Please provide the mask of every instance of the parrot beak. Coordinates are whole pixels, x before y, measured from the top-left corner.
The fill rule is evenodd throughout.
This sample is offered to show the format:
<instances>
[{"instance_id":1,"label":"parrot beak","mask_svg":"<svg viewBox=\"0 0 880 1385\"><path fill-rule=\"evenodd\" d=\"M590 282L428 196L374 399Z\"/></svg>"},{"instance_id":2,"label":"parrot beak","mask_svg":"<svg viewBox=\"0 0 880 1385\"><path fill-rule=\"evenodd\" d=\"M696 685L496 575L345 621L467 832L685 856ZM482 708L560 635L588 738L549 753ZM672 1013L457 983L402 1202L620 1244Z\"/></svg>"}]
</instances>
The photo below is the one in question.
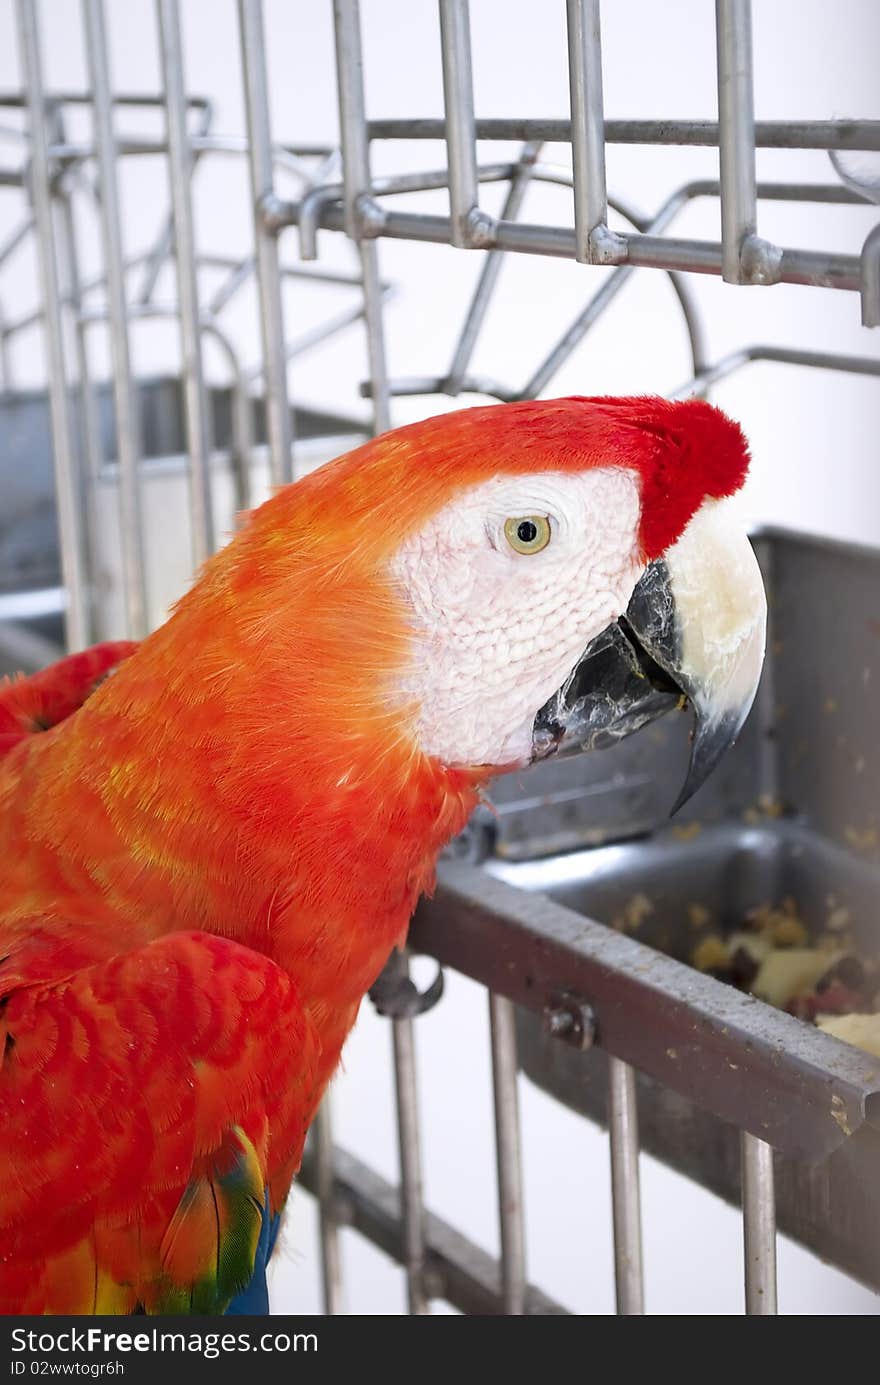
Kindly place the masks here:
<instances>
[{"instance_id":1,"label":"parrot beak","mask_svg":"<svg viewBox=\"0 0 880 1385\"><path fill-rule=\"evenodd\" d=\"M561 689L538 711L533 730L533 759L609 747L685 700L693 707L695 721L687 778L671 812L677 811L702 784L737 737L753 702L763 663L766 623L766 600L759 568L744 529L732 517L727 501L708 501L700 508L677 543L647 567L633 592L625 614L594 638Z\"/></svg>"}]
</instances>

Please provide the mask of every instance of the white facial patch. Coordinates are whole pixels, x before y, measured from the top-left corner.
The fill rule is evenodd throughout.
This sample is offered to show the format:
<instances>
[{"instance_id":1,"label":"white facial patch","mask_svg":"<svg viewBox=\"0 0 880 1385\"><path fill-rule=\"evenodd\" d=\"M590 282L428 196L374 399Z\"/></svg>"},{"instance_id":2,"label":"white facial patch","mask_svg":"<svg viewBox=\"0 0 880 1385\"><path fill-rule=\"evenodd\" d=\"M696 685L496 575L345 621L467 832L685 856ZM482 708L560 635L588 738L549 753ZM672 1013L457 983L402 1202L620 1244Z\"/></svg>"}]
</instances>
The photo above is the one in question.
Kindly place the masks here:
<instances>
[{"instance_id":1,"label":"white facial patch","mask_svg":"<svg viewBox=\"0 0 880 1385\"><path fill-rule=\"evenodd\" d=\"M555 472L497 477L460 495L403 544L393 560L392 573L412 614L413 644L403 692L418 705L417 733L421 749L449 765L510 766L529 762L536 713L566 679L591 639L624 611L643 568L638 556L639 490L637 474L620 468L597 468L575 474ZM548 517L552 536L546 547L535 553L514 552L503 530L508 518Z\"/></svg>"}]
</instances>

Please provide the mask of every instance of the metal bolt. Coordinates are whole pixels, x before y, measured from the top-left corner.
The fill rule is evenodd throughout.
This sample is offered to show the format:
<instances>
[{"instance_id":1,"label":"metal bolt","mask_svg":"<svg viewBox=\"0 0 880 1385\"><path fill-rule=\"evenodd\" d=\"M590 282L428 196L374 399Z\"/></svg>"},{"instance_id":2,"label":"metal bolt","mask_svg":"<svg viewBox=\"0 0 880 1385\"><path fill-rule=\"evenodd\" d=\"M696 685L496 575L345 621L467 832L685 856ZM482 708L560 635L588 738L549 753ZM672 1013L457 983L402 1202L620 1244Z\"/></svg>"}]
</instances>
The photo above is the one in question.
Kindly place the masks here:
<instances>
[{"instance_id":1,"label":"metal bolt","mask_svg":"<svg viewBox=\"0 0 880 1385\"><path fill-rule=\"evenodd\" d=\"M544 1028L548 1034L582 1051L588 1051L594 1042L596 1031L596 1020L595 1013L591 1005L580 997L567 992L562 992L551 997L543 1011Z\"/></svg>"}]
</instances>

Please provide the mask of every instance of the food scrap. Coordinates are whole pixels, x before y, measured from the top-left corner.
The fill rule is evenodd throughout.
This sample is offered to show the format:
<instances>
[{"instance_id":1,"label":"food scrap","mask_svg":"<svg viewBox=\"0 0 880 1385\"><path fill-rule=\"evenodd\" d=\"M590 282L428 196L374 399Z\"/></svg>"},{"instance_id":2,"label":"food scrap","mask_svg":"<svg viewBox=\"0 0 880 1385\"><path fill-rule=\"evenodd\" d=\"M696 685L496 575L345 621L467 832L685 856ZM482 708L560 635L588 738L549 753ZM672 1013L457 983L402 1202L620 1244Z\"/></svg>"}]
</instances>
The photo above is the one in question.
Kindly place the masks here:
<instances>
[{"instance_id":1,"label":"food scrap","mask_svg":"<svg viewBox=\"0 0 880 1385\"><path fill-rule=\"evenodd\" d=\"M747 914L744 927L724 936L714 931L701 939L691 951L691 965L825 1030L824 1031L880 1057L880 959L866 960L857 956L853 940L843 932L839 915L835 920L836 927L812 941L792 899L785 899L779 907L763 906Z\"/></svg>"}]
</instances>

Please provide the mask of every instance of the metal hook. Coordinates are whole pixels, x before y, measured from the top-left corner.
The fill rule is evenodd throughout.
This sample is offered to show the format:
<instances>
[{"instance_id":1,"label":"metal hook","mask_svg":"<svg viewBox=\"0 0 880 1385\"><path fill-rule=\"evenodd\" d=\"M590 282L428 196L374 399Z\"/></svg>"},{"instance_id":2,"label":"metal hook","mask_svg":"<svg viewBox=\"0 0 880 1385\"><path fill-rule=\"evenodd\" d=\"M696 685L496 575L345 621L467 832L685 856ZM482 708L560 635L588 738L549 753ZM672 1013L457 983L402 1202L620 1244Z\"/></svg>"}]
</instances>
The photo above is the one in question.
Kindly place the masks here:
<instances>
[{"instance_id":1,"label":"metal hook","mask_svg":"<svg viewBox=\"0 0 880 1385\"><path fill-rule=\"evenodd\" d=\"M436 977L425 991L421 992L408 975L401 970L402 955L395 949L370 991L369 995L378 1013L387 1018L395 1019L414 1018L425 1013L434 1007L442 997L444 989L444 973L439 965Z\"/></svg>"}]
</instances>

